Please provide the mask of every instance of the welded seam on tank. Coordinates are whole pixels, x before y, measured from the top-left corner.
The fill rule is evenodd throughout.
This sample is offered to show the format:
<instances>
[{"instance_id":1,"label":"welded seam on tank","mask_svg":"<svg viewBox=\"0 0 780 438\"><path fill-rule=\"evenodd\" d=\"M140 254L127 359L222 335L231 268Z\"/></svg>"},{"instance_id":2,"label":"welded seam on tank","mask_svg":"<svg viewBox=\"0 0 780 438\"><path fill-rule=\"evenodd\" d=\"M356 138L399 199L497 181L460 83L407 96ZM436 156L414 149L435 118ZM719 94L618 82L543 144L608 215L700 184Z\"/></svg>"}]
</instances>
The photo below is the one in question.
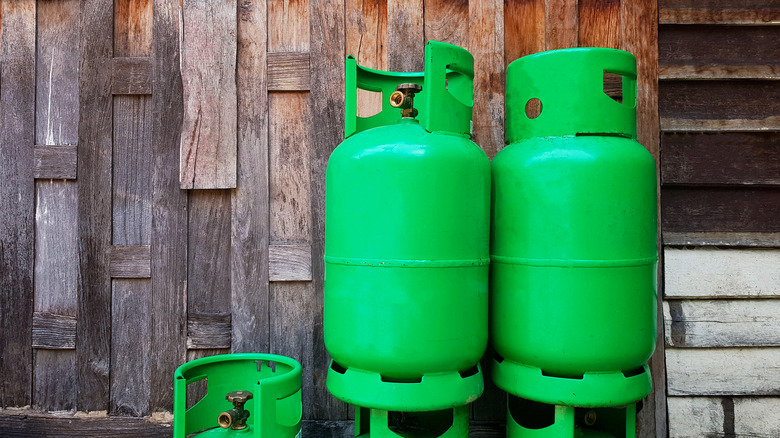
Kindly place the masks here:
<instances>
[{"instance_id":1,"label":"welded seam on tank","mask_svg":"<svg viewBox=\"0 0 780 438\"><path fill-rule=\"evenodd\" d=\"M378 259L325 256L325 262L332 264L356 266L385 267L407 267L412 268L449 267L469 267L486 266L491 262L489 257L474 259L444 260L406 259Z\"/></svg>"},{"instance_id":2,"label":"welded seam on tank","mask_svg":"<svg viewBox=\"0 0 780 438\"><path fill-rule=\"evenodd\" d=\"M651 265L657 262L658 256L640 258L626 259L594 260L570 259L543 259L514 257L495 255L491 255L491 261L495 263L522 265L540 267L591 267L595 268L602 267L625 267Z\"/></svg>"}]
</instances>

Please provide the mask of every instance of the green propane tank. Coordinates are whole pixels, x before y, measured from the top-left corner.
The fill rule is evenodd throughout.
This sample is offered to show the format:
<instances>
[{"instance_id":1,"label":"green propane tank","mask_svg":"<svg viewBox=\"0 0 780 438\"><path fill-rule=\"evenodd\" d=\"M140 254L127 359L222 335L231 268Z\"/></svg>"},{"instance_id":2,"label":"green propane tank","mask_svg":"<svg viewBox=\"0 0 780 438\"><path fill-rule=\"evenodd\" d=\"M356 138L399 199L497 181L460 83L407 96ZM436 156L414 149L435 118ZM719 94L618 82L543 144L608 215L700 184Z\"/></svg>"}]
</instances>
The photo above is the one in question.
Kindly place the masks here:
<instances>
[{"instance_id":1,"label":"green propane tank","mask_svg":"<svg viewBox=\"0 0 780 438\"><path fill-rule=\"evenodd\" d=\"M339 399L364 408L410 412L441 410L464 406L478 398L484 389L479 361L487 345L490 169L488 157L470 138L473 97L473 58L465 49L439 42L429 42L425 48L425 73L382 72L358 66L353 56L346 59L346 138L331 155L327 166L324 315L325 345L332 358L326 386ZM373 117L359 118L356 111L357 88L382 93L383 109ZM388 415L371 413L371 425Z\"/></svg>"},{"instance_id":2,"label":"green propane tank","mask_svg":"<svg viewBox=\"0 0 780 438\"><path fill-rule=\"evenodd\" d=\"M647 362L653 352L656 338L656 251L656 175L654 158L636 139L636 60L629 52L600 48L575 48L538 53L517 60L508 66L506 101L506 146L492 162L491 297L491 340L496 352L492 377L498 386L514 396L548 404L587 407L624 406L640 400L651 392L651 380ZM622 102L610 97L604 91L605 72L622 76Z\"/></svg>"}]
</instances>

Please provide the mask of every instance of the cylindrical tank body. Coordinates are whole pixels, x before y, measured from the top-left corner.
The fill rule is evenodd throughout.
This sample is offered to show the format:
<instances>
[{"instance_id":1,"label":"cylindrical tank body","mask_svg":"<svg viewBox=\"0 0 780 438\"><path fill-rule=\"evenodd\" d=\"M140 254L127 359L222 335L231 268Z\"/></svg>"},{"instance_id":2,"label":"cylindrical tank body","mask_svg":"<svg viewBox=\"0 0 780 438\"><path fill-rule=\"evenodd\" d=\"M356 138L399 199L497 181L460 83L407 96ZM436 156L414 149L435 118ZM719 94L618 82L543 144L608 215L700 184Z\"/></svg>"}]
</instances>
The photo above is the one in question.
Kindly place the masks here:
<instances>
[{"instance_id":1,"label":"cylindrical tank body","mask_svg":"<svg viewBox=\"0 0 780 438\"><path fill-rule=\"evenodd\" d=\"M487 345L487 281L488 273L490 165L487 156L468 136L471 97L464 103L454 98L452 103L468 110L437 127L429 113L434 110L447 114L450 109L437 100L437 84L445 92L445 75L440 76L441 83L433 84L429 51L446 50L438 54L442 74L452 51L466 59L460 63L471 87L471 56L464 50L440 43L426 47L426 77L410 78L402 74L383 74L387 90L402 82L423 82L419 118L401 118L397 109L390 108L395 118L388 125L379 125L350 135L330 156L327 168L324 323L325 345L334 362L328 376L328 387L336 397L360 406L410 411L439 409L463 405L477 397L482 390L482 378L476 367ZM472 382L451 384L450 378Z\"/></svg>"},{"instance_id":2,"label":"cylindrical tank body","mask_svg":"<svg viewBox=\"0 0 780 438\"><path fill-rule=\"evenodd\" d=\"M651 388L646 363L654 349L656 334L656 174L653 156L636 141L636 69L633 55L614 49L579 48L544 52L522 58L510 64L507 74L507 145L492 162L491 297L491 341L497 353L494 379L499 386L515 395L548 403L590 406L627 404L645 396ZM623 76L622 103L604 93L604 72Z\"/></svg>"}]
</instances>

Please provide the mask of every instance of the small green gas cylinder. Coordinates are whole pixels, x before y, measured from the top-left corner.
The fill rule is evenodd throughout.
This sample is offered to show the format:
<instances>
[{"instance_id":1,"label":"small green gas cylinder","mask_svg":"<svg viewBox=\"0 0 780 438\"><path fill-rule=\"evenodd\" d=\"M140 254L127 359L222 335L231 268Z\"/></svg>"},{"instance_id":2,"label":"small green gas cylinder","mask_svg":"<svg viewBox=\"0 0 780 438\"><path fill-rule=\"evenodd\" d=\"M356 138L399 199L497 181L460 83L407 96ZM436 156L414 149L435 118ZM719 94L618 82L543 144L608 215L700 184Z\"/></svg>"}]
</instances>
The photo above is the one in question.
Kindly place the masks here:
<instances>
[{"instance_id":1,"label":"small green gas cylinder","mask_svg":"<svg viewBox=\"0 0 780 438\"><path fill-rule=\"evenodd\" d=\"M638 401L650 393L651 381L647 363L656 341L656 266L657 262L656 217L656 174L653 156L636 141L636 60L629 52L602 48L577 48L544 52L524 57L510 64L507 71L506 114L506 146L492 162L491 297L491 340L496 352L493 379L498 386L514 396L548 404L584 407L624 406ZM605 72L622 76L622 100L613 99L604 92Z\"/></svg>"},{"instance_id":2,"label":"small green gas cylinder","mask_svg":"<svg viewBox=\"0 0 780 438\"><path fill-rule=\"evenodd\" d=\"M325 346L333 359L326 382L331 394L344 401L366 408L394 411L432 411L463 406L475 400L483 392L483 378L478 364L487 344L487 297L490 170L488 157L470 138L473 97L473 57L464 49L443 43L429 42L425 48L425 73L382 72L358 66L353 56L346 59L346 139L333 151L327 166L324 317ZM356 98L358 88L382 93L383 109L371 118L357 117ZM372 414L372 421L384 414Z\"/></svg>"}]
</instances>

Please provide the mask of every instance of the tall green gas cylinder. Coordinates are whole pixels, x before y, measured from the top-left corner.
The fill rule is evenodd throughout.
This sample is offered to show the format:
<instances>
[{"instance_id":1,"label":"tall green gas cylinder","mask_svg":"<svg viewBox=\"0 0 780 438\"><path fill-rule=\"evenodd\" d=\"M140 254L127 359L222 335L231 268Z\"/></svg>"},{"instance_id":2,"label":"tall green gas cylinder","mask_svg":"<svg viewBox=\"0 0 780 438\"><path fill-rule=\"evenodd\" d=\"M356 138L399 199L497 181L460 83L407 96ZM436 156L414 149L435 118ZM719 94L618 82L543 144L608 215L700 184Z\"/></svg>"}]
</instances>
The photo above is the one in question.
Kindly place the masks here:
<instances>
[{"instance_id":1,"label":"tall green gas cylinder","mask_svg":"<svg viewBox=\"0 0 780 438\"><path fill-rule=\"evenodd\" d=\"M651 380L647 362L653 352L656 338L656 174L653 156L636 140L636 60L630 53L613 49L579 48L541 52L512 62L507 69L506 115L506 146L492 162L491 297L491 340L496 352L493 377L496 384L513 396L548 404L583 407L625 406L641 399L650 393ZM622 75L622 101L604 94L604 74Z\"/></svg>"},{"instance_id":2,"label":"tall green gas cylinder","mask_svg":"<svg viewBox=\"0 0 780 438\"><path fill-rule=\"evenodd\" d=\"M425 73L382 72L358 66L353 56L346 59L346 139L334 150L327 165L324 316L325 345L333 360L326 379L329 391L339 399L364 408L394 411L432 411L464 406L481 395L484 383L478 363L487 345L490 169L487 155L469 138L473 100L473 57L464 49L443 43L429 42L425 48ZM357 117L356 100L358 88L382 93L383 110L370 118Z\"/></svg>"}]
</instances>

